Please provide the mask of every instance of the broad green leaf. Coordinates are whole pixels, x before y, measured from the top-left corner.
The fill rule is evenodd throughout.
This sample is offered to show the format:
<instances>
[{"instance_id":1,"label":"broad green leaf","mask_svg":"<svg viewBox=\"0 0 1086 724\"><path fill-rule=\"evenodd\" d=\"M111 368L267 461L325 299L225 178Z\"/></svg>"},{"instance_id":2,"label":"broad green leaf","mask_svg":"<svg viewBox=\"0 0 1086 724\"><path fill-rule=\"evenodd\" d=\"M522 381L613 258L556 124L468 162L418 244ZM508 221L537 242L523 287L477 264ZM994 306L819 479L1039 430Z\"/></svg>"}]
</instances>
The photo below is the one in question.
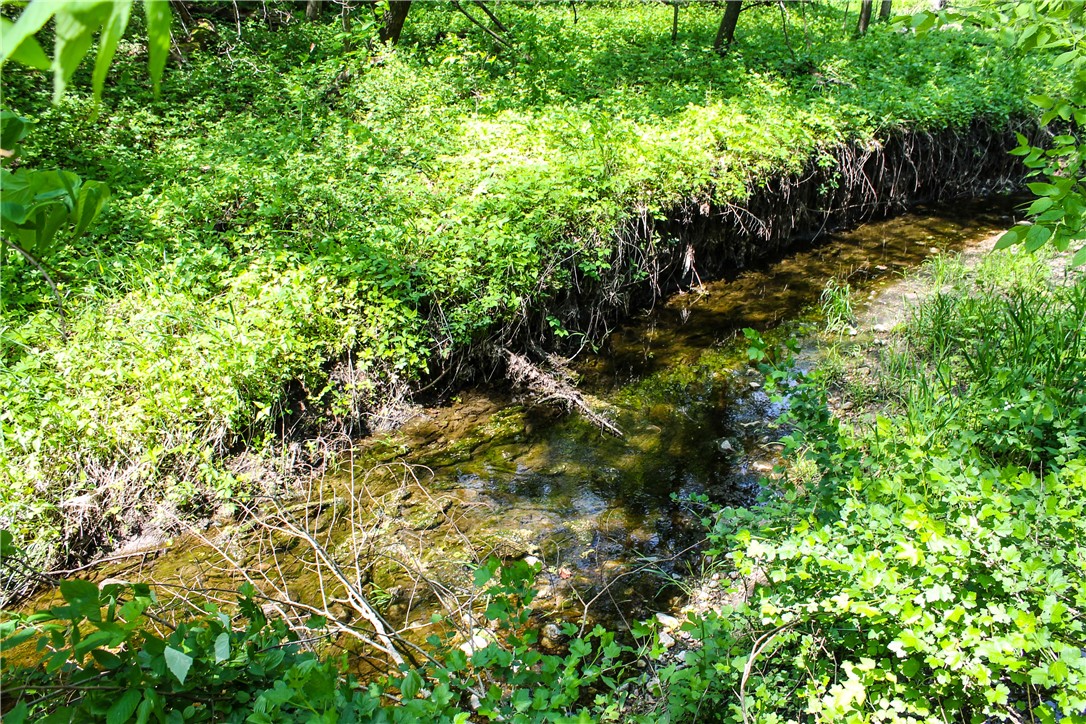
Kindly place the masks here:
<instances>
[{"instance_id":1,"label":"broad green leaf","mask_svg":"<svg viewBox=\"0 0 1086 724\"><path fill-rule=\"evenodd\" d=\"M7 724L24 724L28 715L28 706L26 700L20 700L15 707L6 713L3 720Z\"/></svg>"},{"instance_id":2,"label":"broad green leaf","mask_svg":"<svg viewBox=\"0 0 1086 724\"><path fill-rule=\"evenodd\" d=\"M145 724L149 721L150 717L154 710L156 702L160 695L146 688L143 699L139 705L137 713L137 724Z\"/></svg>"},{"instance_id":3,"label":"broad green leaf","mask_svg":"<svg viewBox=\"0 0 1086 724\"><path fill-rule=\"evenodd\" d=\"M104 649L96 649L90 652L92 657L103 669L112 670L119 668L123 664L123 660L115 654Z\"/></svg>"},{"instance_id":4,"label":"broad green leaf","mask_svg":"<svg viewBox=\"0 0 1086 724\"><path fill-rule=\"evenodd\" d=\"M96 608L99 603L99 591L97 585L90 581L75 579L61 581L59 586L61 594L65 601L77 607L92 606Z\"/></svg>"},{"instance_id":5,"label":"broad green leaf","mask_svg":"<svg viewBox=\"0 0 1086 724\"><path fill-rule=\"evenodd\" d=\"M148 37L149 71L152 81L155 95L158 96L161 87L160 83L170 48L170 28L171 16L168 0L144 0L144 5Z\"/></svg>"},{"instance_id":6,"label":"broad green leaf","mask_svg":"<svg viewBox=\"0 0 1086 724\"><path fill-rule=\"evenodd\" d=\"M997 242L994 249L999 250L1009 247L1020 242L1029 227L1020 225L1013 227L1003 234Z\"/></svg>"},{"instance_id":7,"label":"broad green leaf","mask_svg":"<svg viewBox=\"0 0 1086 724\"><path fill-rule=\"evenodd\" d=\"M81 185L74 213L75 225L73 233L75 238L83 235L105 207L110 197L110 191L106 184L96 181L87 181Z\"/></svg>"},{"instance_id":8,"label":"broad green leaf","mask_svg":"<svg viewBox=\"0 0 1086 724\"><path fill-rule=\"evenodd\" d=\"M1075 59L1079 55L1079 51L1075 49L1063 53L1056 58L1053 62L1053 67L1059 67Z\"/></svg>"},{"instance_id":9,"label":"broad green leaf","mask_svg":"<svg viewBox=\"0 0 1086 724\"><path fill-rule=\"evenodd\" d=\"M216 638L214 644L214 654L216 663L220 663L230 658L230 634L227 632L222 632Z\"/></svg>"},{"instance_id":10,"label":"broad green leaf","mask_svg":"<svg viewBox=\"0 0 1086 724\"><path fill-rule=\"evenodd\" d=\"M132 0L114 0L110 4L110 14L103 26L99 40L92 83L93 93L95 101L100 101L106 76L118 45L128 24Z\"/></svg>"},{"instance_id":11,"label":"broad green leaf","mask_svg":"<svg viewBox=\"0 0 1086 724\"><path fill-rule=\"evenodd\" d=\"M1035 251L1045 244L1051 237L1052 233L1051 229L1041 225L1036 224L1031 226L1024 239L1024 247L1029 252Z\"/></svg>"},{"instance_id":12,"label":"broad green leaf","mask_svg":"<svg viewBox=\"0 0 1086 724\"><path fill-rule=\"evenodd\" d=\"M1071 265L1074 266L1080 266L1086 263L1086 246L1083 246L1076 252L1072 258Z\"/></svg>"},{"instance_id":13,"label":"broad green leaf","mask_svg":"<svg viewBox=\"0 0 1086 724\"><path fill-rule=\"evenodd\" d=\"M1054 196L1060 194L1060 190L1057 186L1047 183L1037 182L1027 184L1027 185L1031 192L1039 196Z\"/></svg>"},{"instance_id":14,"label":"broad green leaf","mask_svg":"<svg viewBox=\"0 0 1086 724\"><path fill-rule=\"evenodd\" d=\"M6 18L0 18L0 41L5 49L5 56L20 64L45 71L51 67L51 62L34 36L25 37L18 46L7 56L6 50L8 46L8 36L13 30L15 23Z\"/></svg>"},{"instance_id":15,"label":"broad green leaf","mask_svg":"<svg viewBox=\"0 0 1086 724\"><path fill-rule=\"evenodd\" d=\"M130 689L117 700L108 710L106 716L106 724L123 724L129 720L135 712L142 698L142 692L136 689Z\"/></svg>"},{"instance_id":16,"label":"broad green leaf","mask_svg":"<svg viewBox=\"0 0 1086 724\"><path fill-rule=\"evenodd\" d=\"M20 555L22 551L18 547L14 545L14 538L11 532L6 529L0 529L0 558L10 557Z\"/></svg>"},{"instance_id":17,"label":"broad green leaf","mask_svg":"<svg viewBox=\"0 0 1086 724\"><path fill-rule=\"evenodd\" d=\"M29 120L9 111L0 111L0 148L13 153L19 142L24 139L28 132L31 124Z\"/></svg>"},{"instance_id":18,"label":"broad green leaf","mask_svg":"<svg viewBox=\"0 0 1086 724\"><path fill-rule=\"evenodd\" d=\"M4 26L0 40L0 65L5 62L21 49L24 42L36 34L48 21L62 4L54 0L32 0L12 26Z\"/></svg>"},{"instance_id":19,"label":"broad green leaf","mask_svg":"<svg viewBox=\"0 0 1086 724\"><path fill-rule=\"evenodd\" d=\"M101 646L114 644L115 639L115 635L107 631L94 631L86 636L79 644L74 647L74 651L77 657L82 660L86 653Z\"/></svg>"},{"instance_id":20,"label":"broad green leaf","mask_svg":"<svg viewBox=\"0 0 1086 724\"><path fill-rule=\"evenodd\" d=\"M172 647L166 647L163 653L168 670L178 679L179 683L184 684L185 680L193 662L193 658L177 649Z\"/></svg>"},{"instance_id":21,"label":"broad green leaf","mask_svg":"<svg viewBox=\"0 0 1086 724\"><path fill-rule=\"evenodd\" d=\"M111 9L109 1L81 3L64 3L57 8L54 24L55 39L53 60L54 90L53 102L57 104L62 96L68 82L93 44L95 31L104 23L109 16Z\"/></svg>"},{"instance_id":22,"label":"broad green leaf","mask_svg":"<svg viewBox=\"0 0 1086 724\"><path fill-rule=\"evenodd\" d=\"M0 652L9 651L29 639L40 633L31 627L20 630L8 637L3 638L0 642Z\"/></svg>"},{"instance_id":23,"label":"broad green leaf","mask_svg":"<svg viewBox=\"0 0 1086 724\"><path fill-rule=\"evenodd\" d=\"M421 689L423 683L421 677L415 670L407 672L399 687L405 700L414 699Z\"/></svg>"},{"instance_id":24,"label":"broad green leaf","mask_svg":"<svg viewBox=\"0 0 1086 724\"><path fill-rule=\"evenodd\" d=\"M1054 202L1052 198L1046 197L1042 197L1033 202L1027 211L1028 215L1034 215L1042 213L1046 211L1053 206Z\"/></svg>"}]
</instances>

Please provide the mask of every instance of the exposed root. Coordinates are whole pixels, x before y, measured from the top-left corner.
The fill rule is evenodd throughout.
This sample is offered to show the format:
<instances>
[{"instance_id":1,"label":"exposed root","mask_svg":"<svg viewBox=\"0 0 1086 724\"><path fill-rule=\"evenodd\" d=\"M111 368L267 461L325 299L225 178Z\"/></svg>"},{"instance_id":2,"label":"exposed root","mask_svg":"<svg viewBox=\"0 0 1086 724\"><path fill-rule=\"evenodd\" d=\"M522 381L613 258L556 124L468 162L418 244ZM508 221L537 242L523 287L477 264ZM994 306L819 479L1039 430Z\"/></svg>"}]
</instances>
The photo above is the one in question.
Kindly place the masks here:
<instances>
[{"instance_id":1,"label":"exposed root","mask_svg":"<svg viewBox=\"0 0 1086 724\"><path fill-rule=\"evenodd\" d=\"M550 372L534 364L526 357L504 348L508 377L515 384L523 386L536 395L541 403L559 403L565 406L567 410L577 409L584 418L600 429L621 438L623 433L614 423L595 410L576 387L569 374L563 367L560 359L552 355L548 357Z\"/></svg>"}]
</instances>

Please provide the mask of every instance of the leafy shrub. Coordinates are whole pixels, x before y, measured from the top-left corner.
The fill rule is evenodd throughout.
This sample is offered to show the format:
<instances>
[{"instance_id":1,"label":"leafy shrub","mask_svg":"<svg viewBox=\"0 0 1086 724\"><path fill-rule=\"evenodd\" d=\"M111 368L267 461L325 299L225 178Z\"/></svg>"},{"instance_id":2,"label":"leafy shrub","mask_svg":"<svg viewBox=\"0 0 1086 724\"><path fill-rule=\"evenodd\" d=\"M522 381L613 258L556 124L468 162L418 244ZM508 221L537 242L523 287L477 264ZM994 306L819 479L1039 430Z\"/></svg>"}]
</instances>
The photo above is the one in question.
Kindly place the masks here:
<instances>
[{"instance_id":1,"label":"leafy shrub","mask_svg":"<svg viewBox=\"0 0 1086 724\"><path fill-rule=\"evenodd\" d=\"M908 330L911 349L902 350L909 373L896 378L904 388L897 417L878 417L868 430L846 430L829 412L818 376L791 378L787 362L765 368L790 401L788 451L817 465L817 485L787 486L753 510L722 510L710 535L716 554L732 562L743 580L764 582L738 610L707 614L687 625L703 647L664 675L671 713L710 707L726 721L798 721L1086 721L1086 662L1081 612L1086 604L1086 521L1085 401L1080 380L1086 365L1080 341L1086 281L1052 287L1036 261L1015 268L999 261L980 273L982 279L998 277L1000 285L963 281L922 304ZM764 344L754 336L752 357L762 359Z\"/></svg>"},{"instance_id":2,"label":"leafy shrub","mask_svg":"<svg viewBox=\"0 0 1086 724\"><path fill-rule=\"evenodd\" d=\"M67 580L59 587L65 603L42 612L12 617L0 624L0 642L8 656L36 641L36 653L20 652L36 664L5 662L5 693L18 699L4 721L61 721L101 719L117 724L130 721L236 721L259 722L419 721L466 722L472 715L517 722L615 720L622 707L623 696L592 696L593 688L613 689L625 666L619 657L631 651L615 642L613 634L597 628L581 638L575 626L566 625L570 648L564 656L540 654L534 647L539 633L529 626L536 568L521 561L502 567L493 559L474 574L488 604L483 617L495 625L482 641L459 647L448 645L441 636L431 636L425 664L364 684L348 671L346 657L323 660L280 620L267 618L251 588L244 588L229 612L209 604L206 613L170 623L149 587ZM306 640L325 639L322 620L313 619Z\"/></svg>"}]
</instances>

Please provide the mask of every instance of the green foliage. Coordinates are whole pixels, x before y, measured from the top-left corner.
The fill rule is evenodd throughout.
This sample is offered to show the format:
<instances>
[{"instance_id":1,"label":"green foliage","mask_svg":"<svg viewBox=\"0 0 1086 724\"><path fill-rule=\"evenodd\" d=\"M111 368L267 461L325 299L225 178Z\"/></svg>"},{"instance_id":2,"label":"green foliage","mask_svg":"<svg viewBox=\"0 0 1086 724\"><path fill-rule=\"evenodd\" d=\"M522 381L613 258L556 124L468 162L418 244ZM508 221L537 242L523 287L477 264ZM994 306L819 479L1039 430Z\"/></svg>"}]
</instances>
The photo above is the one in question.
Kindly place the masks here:
<instances>
[{"instance_id":1,"label":"green foliage","mask_svg":"<svg viewBox=\"0 0 1086 724\"><path fill-rule=\"evenodd\" d=\"M1042 110L1041 125L1049 127L1051 133L1046 145L1036 146L1020 133L1018 146L1010 152L1020 157L1033 176L1046 179L1028 185L1037 198L1025 209L1033 223L1014 227L1000 238L998 249L1020 243L1031 252L1050 242L1058 251L1065 251L1074 243L1086 241L1086 146L1081 132L1086 119L1086 5L1075 0L1032 0L1028 2L1001 2L937 14L929 12L919 13L910 20L913 26L924 30L954 22L999 29L1001 42L1019 53L1042 57L1054 67L1064 69L1070 81L1060 92L1029 95L1029 101ZM1072 259L1072 265L1086 264L1086 244L1082 244Z\"/></svg>"},{"instance_id":2,"label":"green foliage","mask_svg":"<svg viewBox=\"0 0 1086 724\"><path fill-rule=\"evenodd\" d=\"M855 323L855 316L852 304L852 288L847 282L842 283L832 278L826 285L820 298L821 313L827 330L841 332L846 330Z\"/></svg>"},{"instance_id":3,"label":"green foliage","mask_svg":"<svg viewBox=\"0 0 1086 724\"><path fill-rule=\"evenodd\" d=\"M54 78L54 103L61 98L68 83L94 42L94 35L99 30L92 84L95 101L101 98L107 73L129 21L133 0L30 0L15 22L1 17L0 68L9 60L40 70L52 70ZM144 0L150 74L157 92L170 46L170 13L168 0ZM49 60L35 35L53 20L53 59Z\"/></svg>"},{"instance_id":4,"label":"green foliage","mask_svg":"<svg viewBox=\"0 0 1086 724\"><path fill-rule=\"evenodd\" d=\"M787 456L816 464L817 483L795 480L754 510L721 510L710 535L716 554L730 560L740 575L765 581L746 605L692 621L687 627L702 643L701 653L666 676L669 712L694 711L705 698L725 721L963 721L1086 721L1086 658L1082 657L1086 523L1086 396L1086 354L1080 339L1086 307L1086 281L1053 288L1042 263L1010 265L1000 260L922 304L907 331L909 343L891 364L900 393L900 413L876 418L869 429L847 430L829 413L819 379L787 376L788 358L768 369L789 401ZM741 702L729 697L738 689L746 693Z\"/></svg>"},{"instance_id":5,"label":"green foliage","mask_svg":"<svg viewBox=\"0 0 1086 724\"><path fill-rule=\"evenodd\" d=\"M224 453L268 449L285 431L364 430L368 414L461 354L540 319L571 291L632 273L629 250L616 240L639 213L659 217L688 199L737 204L773 175L797 172L838 142L876 138L902 128L961 127L979 118L997 124L1032 110L1024 97L1053 90L1061 73L1007 54L982 31L904 35L879 26L855 43L841 36L838 8L809 6L810 47L795 60L782 44L778 14L755 8L727 59L709 52L719 12L696 4L682 8L680 42L670 41L670 7L634 3L580 8L575 26L566 7L504 4L500 11L516 51L496 47L461 16L443 5L418 6L398 49L363 53L364 43L335 24L293 22L274 30L255 22L219 29L178 47L186 59L163 77L163 101L143 85L141 30L121 38L97 118L90 69L75 72L71 87L90 82L91 96L72 91L53 107L39 75L5 66L5 103L38 123L22 152L27 169L65 168L109 185L111 201L94 226L98 237L55 249L48 263L70 316L67 341L38 269L12 256L0 270L6 308L0 327L0 465L15 472L0 484L0 511L23 539L39 537L45 551L61 539L57 501L94 490L127 491L105 507L109 530L124 532L124 520L108 511L148 510L158 489L184 508L227 498L250 484L225 471ZM574 320L555 318L553 338L580 339ZM102 473L125 470L123 486Z\"/></svg>"},{"instance_id":6,"label":"green foliage","mask_svg":"<svg viewBox=\"0 0 1086 724\"><path fill-rule=\"evenodd\" d=\"M442 636L431 636L429 663L363 684L348 672L345 660L322 660L279 620L266 618L251 589L243 589L230 613L208 604L206 613L170 624L148 587L66 580L59 589L66 603L41 612L12 617L0 624L0 644L6 654L19 653L41 661L34 665L5 663L5 693L19 700L4 721L63 721L97 719L112 722L234 721L259 722L421 721L466 722L472 715L513 722L616 720L624 696L593 695L593 690L613 690L626 667L620 658L632 652L599 627L580 638L575 626L566 625L570 648L565 655L543 655L534 648L539 633L529 626L536 568L520 561L502 567L493 559L474 575L487 604L482 618L492 624L467 645L449 646ZM323 621L312 621L304 636L311 641L326 638ZM18 650L30 647L36 641L34 654Z\"/></svg>"}]
</instances>

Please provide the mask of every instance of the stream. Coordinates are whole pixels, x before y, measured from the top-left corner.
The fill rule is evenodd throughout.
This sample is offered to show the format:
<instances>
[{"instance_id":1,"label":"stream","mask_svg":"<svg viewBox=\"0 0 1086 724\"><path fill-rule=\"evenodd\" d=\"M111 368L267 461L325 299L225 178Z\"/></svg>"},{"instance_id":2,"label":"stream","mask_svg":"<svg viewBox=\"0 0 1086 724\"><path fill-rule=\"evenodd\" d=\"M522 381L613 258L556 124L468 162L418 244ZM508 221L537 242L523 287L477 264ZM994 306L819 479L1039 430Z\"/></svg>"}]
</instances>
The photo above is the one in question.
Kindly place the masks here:
<instances>
[{"instance_id":1,"label":"stream","mask_svg":"<svg viewBox=\"0 0 1086 724\"><path fill-rule=\"evenodd\" d=\"M920 208L899 217L823 237L817 245L794 251L785 258L672 297L615 330L603 349L573 364L579 387L623 432L622 437L605 434L577 416L498 388L469 389L442 407L422 409L398 431L360 441L344 457L342 467L282 503L281 511L362 583L371 601L396 625L426 627L432 613L470 591L473 569L489 557L538 560L543 565L535 607L558 617L577 620L588 607L592 617L616 626L682 605L684 580L698 569L697 545L704 535L693 495L724 505L750 505L776 459L770 423L780 411L762 390L760 376L748 366L741 330L814 320L820 294L830 278L850 283L856 301L876 295L878 288L934 254L959 251L1009 225L1010 204L989 200ZM237 589L240 567L259 582L273 578L297 600L333 599L328 574L316 575L308 547L279 531L224 517L177 539L163 552L104 565L92 575L216 589Z\"/></svg>"}]
</instances>

